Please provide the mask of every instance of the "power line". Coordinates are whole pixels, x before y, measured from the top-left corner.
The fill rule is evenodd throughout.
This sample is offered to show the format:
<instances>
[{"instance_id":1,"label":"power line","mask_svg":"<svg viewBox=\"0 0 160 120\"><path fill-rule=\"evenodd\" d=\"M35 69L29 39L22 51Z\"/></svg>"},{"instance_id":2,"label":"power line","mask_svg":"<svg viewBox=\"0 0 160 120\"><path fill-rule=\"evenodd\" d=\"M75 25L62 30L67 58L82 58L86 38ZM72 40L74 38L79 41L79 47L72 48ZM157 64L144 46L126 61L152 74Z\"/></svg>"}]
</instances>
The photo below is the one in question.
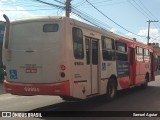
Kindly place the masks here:
<instances>
[{"instance_id":1,"label":"power line","mask_svg":"<svg viewBox=\"0 0 160 120\"><path fill-rule=\"evenodd\" d=\"M83 0L79 2L74 6L77 7L82 5L87 1Z\"/></svg>"},{"instance_id":2,"label":"power line","mask_svg":"<svg viewBox=\"0 0 160 120\"><path fill-rule=\"evenodd\" d=\"M64 9L66 7L58 5L46 2L45 2L41 0L33 0L47 5L54 7L60 8Z\"/></svg>"},{"instance_id":3,"label":"power line","mask_svg":"<svg viewBox=\"0 0 160 120\"><path fill-rule=\"evenodd\" d=\"M93 4L97 7L101 6L105 6L106 7L107 6L116 5L124 3L128 2L127 1L123 1L117 2L117 1L114 3L108 3L112 0L107 0L109 1L98 1L100 2L95 1L94 4L92 1L92 5ZM88 8L90 4L85 4L88 2L85 1L81 4L77 6L79 6L84 8ZM105 4L106 3L108 4ZM83 5L83 6L82 7L82 5Z\"/></svg>"},{"instance_id":4,"label":"power line","mask_svg":"<svg viewBox=\"0 0 160 120\"><path fill-rule=\"evenodd\" d=\"M107 2L113 1L111 0L104 0L102 1L94 1L91 3L95 4Z\"/></svg>"},{"instance_id":5,"label":"power line","mask_svg":"<svg viewBox=\"0 0 160 120\"><path fill-rule=\"evenodd\" d=\"M132 1L136 4L135 5L129 0L127 1L138 11L145 17L150 20L152 18L153 20L153 17L146 12L143 7L142 7L134 0ZM159 24L157 27L157 24L153 23L155 27L160 28ZM139 7L134 6L137 5Z\"/></svg>"},{"instance_id":6,"label":"power line","mask_svg":"<svg viewBox=\"0 0 160 120\"><path fill-rule=\"evenodd\" d=\"M130 0L127 1L138 11L144 16L149 19L151 19L147 16L136 7Z\"/></svg>"},{"instance_id":7,"label":"power line","mask_svg":"<svg viewBox=\"0 0 160 120\"><path fill-rule=\"evenodd\" d=\"M99 1L94 1L96 0L92 1L92 4L97 4L95 5L105 3L107 2L107 3L111 1L113 0L111 0ZM88 6L89 5L86 1L86 0L84 0L85 4L86 2Z\"/></svg>"},{"instance_id":8,"label":"power line","mask_svg":"<svg viewBox=\"0 0 160 120\"><path fill-rule=\"evenodd\" d=\"M149 17L153 17L149 15L144 9L145 8L143 8L134 0L133 1L145 14Z\"/></svg>"},{"instance_id":9,"label":"power line","mask_svg":"<svg viewBox=\"0 0 160 120\"><path fill-rule=\"evenodd\" d=\"M154 41L160 42L160 39L156 38L151 38L153 39L149 42L151 43L156 42ZM158 37L160 37L159 35Z\"/></svg>"},{"instance_id":10,"label":"power line","mask_svg":"<svg viewBox=\"0 0 160 120\"><path fill-rule=\"evenodd\" d=\"M33 9L34 7L37 8L38 7L39 8L43 8L43 9L47 7L48 9L48 5L44 4L43 5L40 1L37 5L37 1L33 0L32 0L33 2L32 3L28 2L23 3L25 2L23 1L16 1L16 3L12 1L13 2L10 2L0 3L0 5L8 5L16 7L18 6L29 7L29 8ZM31 8L31 7L32 7L33 8Z\"/></svg>"},{"instance_id":11,"label":"power line","mask_svg":"<svg viewBox=\"0 0 160 120\"><path fill-rule=\"evenodd\" d=\"M145 6L141 0L139 0L140 3L143 7L144 8L149 12L153 19L159 20L158 19L146 6ZM158 27L159 29L160 27L159 23L158 25L157 23Z\"/></svg>"},{"instance_id":12,"label":"power line","mask_svg":"<svg viewBox=\"0 0 160 120\"><path fill-rule=\"evenodd\" d=\"M126 31L133 34L134 35L141 37L145 37L146 36L142 36L134 33L129 30L128 30L113 20L106 15L97 8L91 3L87 0L86 1L93 7L104 16L115 24Z\"/></svg>"},{"instance_id":13,"label":"power line","mask_svg":"<svg viewBox=\"0 0 160 120\"><path fill-rule=\"evenodd\" d=\"M93 16L90 16L84 12L76 9L72 7L72 13L73 13L86 21L91 24L96 26L97 27L102 29L106 29L104 26L106 26L106 27L111 29L111 27L105 23L104 23L97 19L92 17ZM107 30L108 30L109 29L107 29Z\"/></svg>"},{"instance_id":14,"label":"power line","mask_svg":"<svg viewBox=\"0 0 160 120\"><path fill-rule=\"evenodd\" d=\"M45 4L46 5L47 5L58 8L64 9L64 6L62 6L50 3L42 1L43 0L34 0L34 1ZM4 10L0 10L1 11L18 11L16 12L21 11L33 11L46 10L54 10L52 9L33 9L19 10L14 10L10 9L6 9ZM56 0L55 0L55 1L59 2ZM64 3L63 2L63 4L64 4Z\"/></svg>"},{"instance_id":15,"label":"power line","mask_svg":"<svg viewBox=\"0 0 160 120\"><path fill-rule=\"evenodd\" d=\"M106 21L105 23L97 19L92 16L89 15L83 11L77 10L78 9L72 6L72 13L74 13L76 15L90 24L91 24L101 29L107 30L110 31L113 27L110 26L106 24ZM116 33L120 34L121 35L125 36L127 35L121 32L116 29Z\"/></svg>"},{"instance_id":16,"label":"power line","mask_svg":"<svg viewBox=\"0 0 160 120\"><path fill-rule=\"evenodd\" d=\"M46 10L54 10L52 9L31 9L19 10L14 10L16 9L12 10L8 10L7 9L3 10L0 10L1 11L15 11L19 12L24 11L33 11Z\"/></svg>"},{"instance_id":17,"label":"power line","mask_svg":"<svg viewBox=\"0 0 160 120\"><path fill-rule=\"evenodd\" d=\"M143 7L144 8L152 15L152 17L156 18L158 21L157 17L154 16L149 9L145 6L141 0L139 0L141 4Z\"/></svg>"},{"instance_id":18,"label":"power line","mask_svg":"<svg viewBox=\"0 0 160 120\"><path fill-rule=\"evenodd\" d=\"M142 11L147 15L149 15L147 16L153 19L155 19L153 16L148 14L144 9L144 7L142 7L134 0L133 0ZM156 25L158 24L153 23L155 26L156 27L160 28L160 26ZM158 20L157 17L156 19Z\"/></svg>"},{"instance_id":19,"label":"power line","mask_svg":"<svg viewBox=\"0 0 160 120\"><path fill-rule=\"evenodd\" d=\"M64 5L65 3L62 2L57 0L52 0L55 1Z\"/></svg>"}]
</instances>

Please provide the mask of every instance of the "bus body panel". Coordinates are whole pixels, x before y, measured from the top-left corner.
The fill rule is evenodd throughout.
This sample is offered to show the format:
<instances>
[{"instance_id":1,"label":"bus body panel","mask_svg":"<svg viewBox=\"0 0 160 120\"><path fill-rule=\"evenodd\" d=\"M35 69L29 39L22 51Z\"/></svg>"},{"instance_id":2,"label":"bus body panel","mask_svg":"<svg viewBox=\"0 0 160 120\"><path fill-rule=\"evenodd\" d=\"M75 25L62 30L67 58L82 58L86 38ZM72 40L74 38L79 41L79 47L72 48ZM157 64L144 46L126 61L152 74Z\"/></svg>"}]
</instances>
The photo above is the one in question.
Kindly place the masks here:
<instances>
[{"instance_id":1,"label":"bus body panel","mask_svg":"<svg viewBox=\"0 0 160 120\"><path fill-rule=\"evenodd\" d=\"M7 79L11 81L17 82L28 83L50 83L58 80L58 74L61 61L62 62L59 56L63 54L63 53L59 47L61 44L61 39L62 39L59 34L61 33L61 27L60 23L49 21L51 22L46 22L41 21L43 22L37 22L14 24L11 26L11 30L10 34L11 38L10 40L9 47L9 52L7 52L8 50L4 51L10 56L9 61L6 55L5 58L6 59L4 64L8 65L6 70L8 74ZM53 23L59 24L59 31L55 32L43 32L43 25L46 24L55 24ZM56 54L58 50L60 54Z\"/></svg>"},{"instance_id":2,"label":"bus body panel","mask_svg":"<svg viewBox=\"0 0 160 120\"><path fill-rule=\"evenodd\" d=\"M146 58L141 61L142 57L137 55L136 50L137 46L141 47L148 50L152 49L145 45L120 36L110 32L102 30L78 21L65 17L60 17L56 18L52 18L38 19L18 22L14 22L11 24L9 44L8 45L8 49L6 49L4 44L3 51L3 61L6 68L7 75L4 82L6 91L9 93L23 95L58 95L64 97L68 96L69 97L84 99L95 96L102 95L107 93L107 89L108 81L112 78L116 79L117 85L117 90L128 88L131 86L135 86L141 84L145 82L145 78L147 73L152 75L152 79L154 76L153 71L151 72L153 65L151 65L150 57ZM104 37L109 38L113 41L112 48L103 48L103 41L102 43ZM76 58L76 53L77 47L79 49L83 48L81 58ZM108 57L112 53L113 60L107 60L107 58L103 57L109 53ZM47 26L58 25L58 28L44 28L45 24ZM130 63L132 58L132 64ZM77 37L75 40L75 35ZM80 42L77 40L82 40ZM150 51L151 53L154 51Z\"/></svg>"},{"instance_id":3,"label":"bus body panel","mask_svg":"<svg viewBox=\"0 0 160 120\"><path fill-rule=\"evenodd\" d=\"M59 84L64 81L68 81L67 86L65 83L66 88L69 89L69 94L62 93L61 95L68 96L68 95L72 96L72 83L70 80L70 69L69 65L71 58L68 53L71 51L71 47L69 41L67 41L68 34L64 32L67 26L63 22L67 20L57 19L59 20L50 19L52 20L45 19L42 21L31 21L29 22L25 21L18 23L13 23L12 28L10 34L11 38L9 42L9 49L6 49L4 45L3 50L3 60L6 67L7 76L5 77L6 81L4 83L6 87L6 91L15 94L28 95L43 94L58 95L58 92L61 93L64 89L61 88L62 84L59 88ZM42 27L46 24L58 24L58 32L44 32ZM39 89L38 93L34 92L25 91L25 86L29 87ZM65 66L66 70L62 70L60 66ZM17 91L12 88L16 88L24 92ZM42 85L44 85L44 89L42 91ZM45 93L46 89L50 90ZM20 30L23 34L19 34ZM61 76L63 73L64 77ZM58 84L58 87L55 86ZM57 91L57 93L55 92L53 91ZM52 84L49 86L47 85ZM58 55L57 53L58 50ZM53 92L48 92L51 91Z\"/></svg>"}]
</instances>

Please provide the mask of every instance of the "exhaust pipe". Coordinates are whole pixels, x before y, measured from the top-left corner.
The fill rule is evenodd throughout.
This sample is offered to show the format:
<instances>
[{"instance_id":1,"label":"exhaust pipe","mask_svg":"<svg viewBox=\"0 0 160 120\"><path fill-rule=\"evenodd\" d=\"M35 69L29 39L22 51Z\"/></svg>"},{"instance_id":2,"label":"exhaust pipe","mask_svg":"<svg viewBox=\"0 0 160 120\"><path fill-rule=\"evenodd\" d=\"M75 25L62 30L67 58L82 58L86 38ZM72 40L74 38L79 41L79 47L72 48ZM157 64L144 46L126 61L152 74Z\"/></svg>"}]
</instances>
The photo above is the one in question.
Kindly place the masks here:
<instances>
[{"instance_id":1,"label":"exhaust pipe","mask_svg":"<svg viewBox=\"0 0 160 120\"><path fill-rule=\"evenodd\" d=\"M10 21L7 15L3 14L4 19L6 20L6 24L5 37L5 48L8 49L9 37L10 25Z\"/></svg>"},{"instance_id":2,"label":"exhaust pipe","mask_svg":"<svg viewBox=\"0 0 160 120\"><path fill-rule=\"evenodd\" d=\"M4 19L5 19L7 24L10 24L10 21L7 15L3 14Z\"/></svg>"}]
</instances>

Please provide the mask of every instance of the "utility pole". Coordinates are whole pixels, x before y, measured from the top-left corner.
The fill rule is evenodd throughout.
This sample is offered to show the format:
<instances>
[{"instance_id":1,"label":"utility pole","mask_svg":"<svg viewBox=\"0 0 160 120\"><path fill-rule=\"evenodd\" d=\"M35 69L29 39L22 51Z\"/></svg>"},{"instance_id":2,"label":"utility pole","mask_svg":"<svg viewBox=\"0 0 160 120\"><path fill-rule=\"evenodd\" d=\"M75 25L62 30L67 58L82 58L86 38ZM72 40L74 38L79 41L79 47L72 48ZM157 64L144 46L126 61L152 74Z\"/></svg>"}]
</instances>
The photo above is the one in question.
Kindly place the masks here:
<instances>
[{"instance_id":1,"label":"utility pole","mask_svg":"<svg viewBox=\"0 0 160 120\"><path fill-rule=\"evenodd\" d=\"M71 0L66 0L66 11L65 15L66 17L70 17L71 7L71 3L70 5Z\"/></svg>"},{"instance_id":2,"label":"utility pole","mask_svg":"<svg viewBox=\"0 0 160 120\"><path fill-rule=\"evenodd\" d=\"M146 22L148 22L148 33L147 40L147 44L149 44L149 40L150 38L149 34L150 30L150 23L153 22L160 22L158 21L154 21L150 20Z\"/></svg>"}]
</instances>

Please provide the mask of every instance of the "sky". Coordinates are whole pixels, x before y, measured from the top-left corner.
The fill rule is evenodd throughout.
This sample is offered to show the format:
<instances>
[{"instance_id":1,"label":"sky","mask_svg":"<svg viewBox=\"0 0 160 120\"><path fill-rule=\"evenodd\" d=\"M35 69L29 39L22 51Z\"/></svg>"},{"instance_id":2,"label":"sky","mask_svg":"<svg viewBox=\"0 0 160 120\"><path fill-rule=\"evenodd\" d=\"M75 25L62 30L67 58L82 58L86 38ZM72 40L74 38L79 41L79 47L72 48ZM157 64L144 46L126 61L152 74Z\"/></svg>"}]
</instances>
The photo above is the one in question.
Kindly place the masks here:
<instances>
[{"instance_id":1,"label":"sky","mask_svg":"<svg viewBox=\"0 0 160 120\"><path fill-rule=\"evenodd\" d=\"M160 43L160 5L160 0L71 0L72 11L71 14L71 18L77 19L84 22L83 18L78 17L80 16L84 16L82 17L91 21L95 23L106 29L123 36L130 38L136 38L138 42L139 41L145 43L147 43L148 28L148 22L146 22L150 20L155 21L159 21L159 22L151 22L150 25L150 38L151 36L150 42L153 43L153 42ZM3 14L6 14L12 22L13 21L19 19L34 17L39 16L65 16L65 12L63 9L41 3L35 0L0 0L0 21L3 20ZM66 0L41 0L49 3L64 7ZM79 16L74 14L79 14L79 15Z\"/></svg>"}]
</instances>

